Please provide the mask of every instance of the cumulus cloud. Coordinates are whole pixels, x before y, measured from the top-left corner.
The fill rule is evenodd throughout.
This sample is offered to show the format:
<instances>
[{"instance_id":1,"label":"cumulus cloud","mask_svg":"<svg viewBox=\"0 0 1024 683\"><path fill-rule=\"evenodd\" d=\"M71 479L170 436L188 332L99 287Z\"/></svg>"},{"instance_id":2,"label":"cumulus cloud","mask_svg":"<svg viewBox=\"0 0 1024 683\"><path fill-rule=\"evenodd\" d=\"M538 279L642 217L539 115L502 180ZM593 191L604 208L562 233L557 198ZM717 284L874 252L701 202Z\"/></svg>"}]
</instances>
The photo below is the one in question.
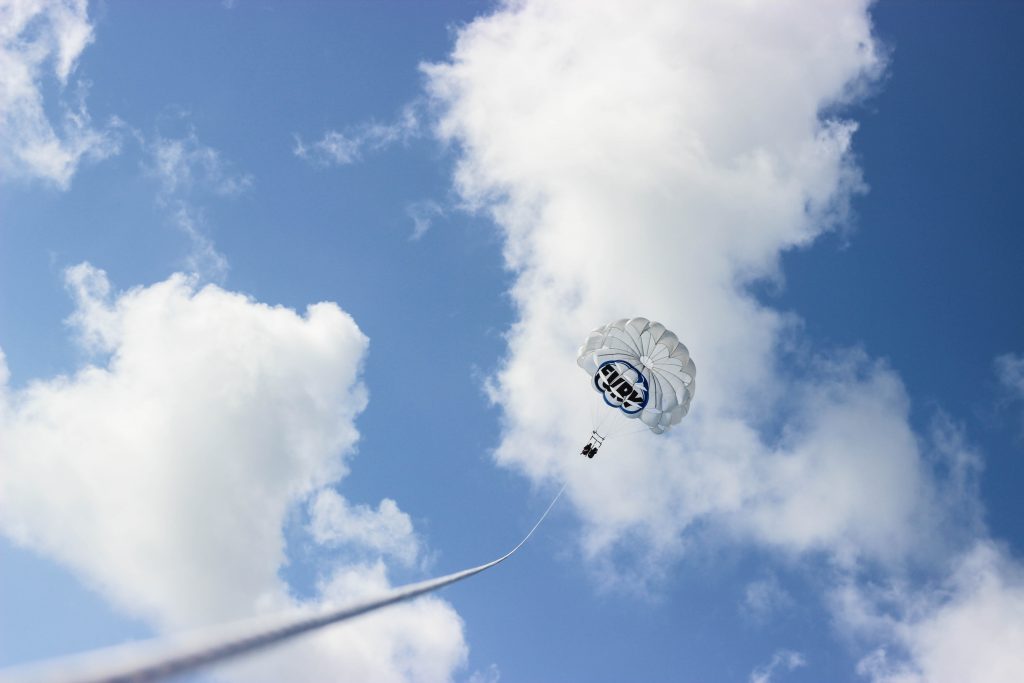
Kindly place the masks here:
<instances>
[{"instance_id":1,"label":"cumulus cloud","mask_svg":"<svg viewBox=\"0 0 1024 683\"><path fill-rule=\"evenodd\" d=\"M957 560L949 576L931 589L910 591L896 584L870 590L849 585L839 593L840 613L853 630L863 635L879 637L886 643L859 661L858 672L878 683L950 683L962 681L985 681L989 683L1010 683L1024 679L1024 568L1002 548L988 541L981 541Z\"/></svg>"},{"instance_id":2,"label":"cumulus cloud","mask_svg":"<svg viewBox=\"0 0 1024 683\"><path fill-rule=\"evenodd\" d=\"M0 529L6 536L65 565L125 613L145 618L159 629L174 630L300 605L278 574L286 562L283 527L287 514L345 476L358 436L354 421L368 401L360 376L368 341L352 319L332 303L311 304L304 313L263 304L213 285L197 288L196 279L181 275L115 295L105 274L87 263L68 269L67 283L77 305L68 322L85 350L97 359L71 375L36 381L17 391L7 387L7 367L0 361ZM445 680L466 657L461 621L449 604L433 599L395 608L353 629L335 628L290 651L268 655L263 669L248 671L244 680L332 680L344 676L366 680ZM328 530L373 554L413 558L419 550L407 518L392 500L382 501L376 515L349 505L335 492L333 503L350 512L347 520L334 515ZM386 566L379 560L368 564L340 565L321 582L316 601L343 601L388 585Z\"/></svg>"},{"instance_id":3,"label":"cumulus cloud","mask_svg":"<svg viewBox=\"0 0 1024 683\"><path fill-rule=\"evenodd\" d=\"M398 683L403 681L432 683L450 681L452 672L464 664L468 654L462 635L463 624L452 608L440 598L428 596L411 603L388 608L323 632L317 632L282 646L280 653L259 654L223 668L234 680L275 682L286 680L333 681L344 680ZM380 593L390 587L383 564L378 563L350 566L337 571L320 585L319 592L325 605L338 605L363 597Z\"/></svg>"},{"instance_id":4,"label":"cumulus cloud","mask_svg":"<svg viewBox=\"0 0 1024 683\"><path fill-rule=\"evenodd\" d=\"M404 144L419 133L421 124L414 104L405 107L394 121L387 123L372 121L353 126L343 131L329 130L317 141L307 145L298 134L294 136L293 152L296 156L317 166L349 165L360 161L366 152L372 152L382 150L396 144Z\"/></svg>"},{"instance_id":5,"label":"cumulus cloud","mask_svg":"<svg viewBox=\"0 0 1024 683\"><path fill-rule=\"evenodd\" d=\"M386 498L380 501L376 510L366 505L350 506L343 497L333 490L324 490L310 503L310 527L313 538L319 543L326 545L345 545L354 544L395 558L407 565L413 565L419 553L419 544L414 534L413 525L409 516L401 511L394 500Z\"/></svg>"},{"instance_id":6,"label":"cumulus cloud","mask_svg":"<svg viewBox=\"0 0 1024 683\"><path fill-rule=\"evenodd\" d=\"M627 542L661 556L680 553L693 520L708 519L732 534L796 552L820 549L841 558L895 559L915 546L936 515L923 442L908 424L909 400L897 374L856 350L818 354L801 339L799 318L759 302L747 289L752 282L780 278L779 255L847 222L851 197L865 188L850 149L856 123L825 114L860 96L884 66L871 31L866 2L794 3L652 2L638 4L553 2L511 3L462 29L449 62L425 66L430 93L440 112L436 133L460 149L454 184L465 201L491 214L505 235L505 260L517 276L512 291L519 318L510 331L508 356L492 384L492 395L504 410L505 430L495 459L540 483L568 479L570 498L586 525L583 547L590 556L605 556ZM590 329L611 319L644 314L676 331L696 360L701 387L685 424L662 438L643 435L610 443L597 463L569 457L589 432L593 393L573 362L576 347ZM536 377L545 377L543 400L537 400Z\"/></svg>"},{"instance_id":7,"label":"cumulus cloud","mask_svg":"<svg viewBox=\"0 0 1024 683\"><path fill-rule=\"evenodd\" d=\"M96 161L117 153L119 149L118 120L114 120L103 131L94 127L84 103L87 84L79 83L69 91L69 82L82 52L94 38L93 29L88 17L86 0L4 0L0 5L0 175L10 178L30 178L48 181L61 188L66 188L82 160ZM46 80L51 78L60 93L59 100L50 107L61 112L54 123L48 113L43 91Z\"/></svg>"},{"instance_id":8,"label":"cumulus cloud","mask_svg":"<svg viewBox=\"0 0 1024 683\"><path fill-rule=\"evenodd\" d=\"M851 199L866 189L851 149L857 124L836 113L868 93L886 65L873 34L867 0L822 3L662 2L620 3L508 2L462 29L448 61L423 67L438 115L435 134L458 149L454 186L467 204L490 215L502 232L518 318L508 334L508 355L487 388L503 410L504 430L494 459L539 485L568 480L567 495L583 522L582 550L608 578L643 579L664 570L694 541L755 542L794 557L826 557L834 578L861 596L870 577L886 576L911 609L893 621L873 599L836 601L836 615L883 633L882 646L910 651L908 660L878 650L860 668L879 680L1020 680L1019 565L986 552L967 560L941 599L899 581L908 565L927 571L986 536L976 487L981 460L953 421L939 413L924 434L913 429L908 392L894 369L857 349L817 349L804 337L800 318L752 295L750 284L767 281L783 286L779 257L849 223ZM591 406L598 398L572 361L587 331L610 320L639 315L662 321L687 344L697 365L700 388L685 422L667 434L608 441L595 461L574 457L592 426ZM1007 387L1018 384L1016 356L997 362ZM751 680L766 680L781 666L803 661L781 654ZM748 595L750 604L770 608L774 593L769 585ZM945 646L965 633L964 646Z\"/></svg>"}]
</instances>

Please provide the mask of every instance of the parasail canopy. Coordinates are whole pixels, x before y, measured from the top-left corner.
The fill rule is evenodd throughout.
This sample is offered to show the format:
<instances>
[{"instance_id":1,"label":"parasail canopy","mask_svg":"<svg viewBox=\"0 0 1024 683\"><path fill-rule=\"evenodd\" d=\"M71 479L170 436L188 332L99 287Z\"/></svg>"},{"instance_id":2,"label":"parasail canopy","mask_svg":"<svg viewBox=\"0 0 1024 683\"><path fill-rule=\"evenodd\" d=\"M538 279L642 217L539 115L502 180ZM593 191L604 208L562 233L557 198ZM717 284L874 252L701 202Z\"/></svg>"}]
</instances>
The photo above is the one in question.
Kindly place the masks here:
<instances>
[{"instance_id":1,"label":"parasail canopy","mask_svg":"<svg viewBox=\"0 0 1024 683\"><path fill-rule=\"evenodd\" d=\"M661 433L678 422L686 415L695 392L696 369L686 346L680 342L676 335L659 323L639 317L617 320L592 331L578 353L577 364L591 376L594 389L602 394L606 404L630 418L639 419L655 433Z\"/></svg>"}]
</instances>

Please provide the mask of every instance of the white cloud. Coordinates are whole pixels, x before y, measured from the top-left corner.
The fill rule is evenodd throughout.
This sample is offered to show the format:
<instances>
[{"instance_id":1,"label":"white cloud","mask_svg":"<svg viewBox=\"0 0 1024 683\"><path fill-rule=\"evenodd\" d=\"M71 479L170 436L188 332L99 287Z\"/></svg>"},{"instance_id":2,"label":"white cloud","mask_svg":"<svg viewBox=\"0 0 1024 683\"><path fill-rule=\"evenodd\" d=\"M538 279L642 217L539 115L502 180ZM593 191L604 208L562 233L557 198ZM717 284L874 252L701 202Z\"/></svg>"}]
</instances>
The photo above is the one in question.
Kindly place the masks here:
<instances>
[{"instance_id":1,"label":"white cloud","mask_svg":"<svg viewBox=\"0 0 1024 683\"><path fill-rule=\"evenodd\" d=\"M1024 401L1024 354L1005 354L995 358L995 369L998 380L1013 402ZM1021 422L1024 423L1024 415Z\"/></svg>"},{"instance_id":2,"label":"white cloud","mask_svg":"<svg viewBox=\"0 0 1024 683\"><path fill-rule=\"evenodd\" d=\"M746 288L755 280L780 279L779 256L846 222L850 198L864 187L850 149L855 123L821 114L858 97L883 68L865 2L784 3L696 2L590 3L512 2L461 30L449 62L425 66L430 94L440 112L436 133L460 149L454 185L466 202L490 213L505 235L505 257L516 278L512 291L519 318L510 331L508 357L492 383L492 397L503 407L505 427L496 460L538 482L570 481L567 492L585 526L584 551L593 558L612 557L614 548L629 545L637 566L666 566L657 560L684 550L693 521L715 524L719 538L748 538L791 552L824 551L846 563L862 557L892 562L936 540L925 531L946 518L937 504L930 465L936 445L911 429L907 393L894 371L854 350L819 355L802 340L799 318L761 303ZM596 395L573 362L576 348L592 327L632 314L659 320L678 333L696 359L700 386L691 413L678 428L661 438L646 434L610 442L594 462L574 457L591 427L590 411Z\"/></svg>"},{"instance_id":3,"label":"white cloud","mask_svg":"<svg viewBox=\"0 0 1024 683\"><path fill-rule=\"evenodd\" d=\"M68 83L82 52L93 39L93 28L87 17L87 0L3 0L0 4L0 175L12 178L34 178L46 180L61 188L66 188L82 160L96 161L118 153L120 144L116 119L104 130L95 130L84 104L85 83L80 83L67 98ZM53 105L62 111L59 124L53 124L47 114L43 93L45 78L53 78L61 94L61 100Z\"/></svg>"},{"instance_id":4,"label":"white cloud","mask_svg":"<svg viewBox=\"0 0 1024 683\"><path fill-rule=\"evenodd\" d=\"M1001 382L1005 387L1013 392L1017 397L1024 398L1024 355L1005 354L996 358L995 362L997 374Z\"/></svg>"},{"instance_id":5,"label":"white cloud","mask_svg":"<svg viewBox=\"0 0 1024 683\"><path fill-rule=\"evenodd\" d=\"M990 542L982 541L959 559L949 577L932 589L909 591L897 585L870 592L850 586L839 593L840 611L848 626L862 635L880 637L885 643L860 661L857 671L877 683L950 683L966 681L984 681L988 683L1011 683L1024 680L1024 569L1002 549Z\"/></svg>"},{"instance_id":6,"label":"white cloud","mask_svg":"<svg viewBox=\"0 0 1024 683\"><path fill-rule=\"evenodd\" d=\"M341 545L354 544L392 557L407 565L414 564L419 553L419 543L414 533L412 522L408 515L400 511L395 501L387 498L380 501L376 510L366 505L351 506L335 491L328 489L319 493L310 504L310 528L313 538L319 543L326 545Z\"/></svg>"},{"instance_id":7,"label":"white cloud","mask_svg":"<svg viewBox=\"0 0 1024 683\"><path fill-rule=\"evenodd\" d=\"M149 156L144 170L159 183L158 203L169 211L172 223L188 238L191 247L184 264L188 270L214 282L224 282L229 269L227 258L219 252L204 225L204 213L195 200L202 196L235 197L252 187L253 179L250 174L235 171L230 163L224 159L219 151L201 143L193 130L187 135L181 138L166 138L159 136L146 146Z\"/></svg>"},{"instance_id":8,"label":"white cloud","mask_svg":"<svg viewBox=\"0 0 1024 683\"><path fill-rule=\"evenodd\" d=\"M252 175L233 171L230 164L224 160L219 151L200 142L194 131L190 131L188 135L177 139L158 136L149 146L151 159L148 170L160 183L160 191L163 196L180 196L198 192L230 197L239 195L253 185Z\"/></svg>"},{"instance_id":9,"label":"white cloud","mask_svg":"<svg viewBox=\"0 0 1024 683\"><path fill-rule=\"evenodd\" d=\"M270 653L249 657L225 668L234 680L279 682L288 680L325 681L351 680L396 683L403 681L437 683L451 680L452 672L464 664L468 653L462 637L462 622L452 608L440 598L428 596L412 603L395 606L302 638L282 646L280 654ZM363 596L378 594L390 587L383 565L378 562L370 565L355 565L339 570L319 587L325 604L341 604Z\"/></svg>"},{"instance_id":10,"label":"white cloud","mask_svg":"<svg viewBox=\"0 0 1024 683\"><path fill-rule=\"evenodd\" d=\"M321 139L309 146L302 142L300 137L296 135L293 152L296 156L308 160L313 160L324 165L332 163L342 165L354 163L358 159L362 145L359 139L355 137L350 137L332 130L325 133Z\"/></svg>"},{"instance_id":11,"label":"white cloud","mask_svg":"<svg viewBox=\"0 0 1024 683\"><path fill-rule=\"evenodd\" d=\"M114 295L104 273L85 263L68 270L67 281L77 303L69 322L86 349L106 358L71 375L36 381L19 390L8 389L6 366L0 362L0 532L67 566L126 613L145 618L161 629L174 630L298 605L278 573L286 561L282 527L289 512L344 476L358 436L354 421L368 400L359 373L368 342L351 318L332 303L310 305L303 316L284 307L272 307L211 285L196 290L194 279L177 274L163 282ZM350 629L336 628L282 653L268 655L263 668L242 677L246 680L333 680L342 676L362 680L445 680L466 657L461 622L449 604L433 599L393 608ZM395 520L409 519L387 500L379 508L386 523L375 527L355 508L352 530L338 526L331 531L368 550L383 549L399 557L415 556L419 549L412 531L396 535ZM388 585L385 564L338 566L321 586L317 600L340 601Z\"/></svg>"},{"instance_id":12,"label":"white cloud","mask_svg":"<svg viewBox=\"0 0 1024 683\"><path fill-rule=\"evenodd\" d=\"M293 153L298 157L318 166L347 165L360 161L367 151L379 151L396 144L404 144L420 132L420 123L415 104L404 107L397 119L389 123L383 123L372 121L353 126L343 132L329 130L317 141L307 145L300 136L296 135Z\"/></svg>"},{"instance_id":13,"label":"white cloud","mask_svg":"<svg viewBox=\"0 0 1024 683\"><path fill-rule=\"evenodd\" d=\"M763 623L779 612L789 608L793 605L793 600L789 593L782 587L775 576L771 575L766 578L753 581L747 584L744 590L744 597L741 606L742 611L757 621Z\"/></svg>"},{"instance_id":14,"label":"white cloud","mask_svg":"<svg viewBox=\"0 0 1024 683\"><path fill-rule=\"evenodd\" d=\"M791 671L795 669L806 665L806 661L803 656L799 653L787 650L780 650L774 654L769 663L765 666L756 668L751 674L749 678L750 683L771 683L776 671L782 669L787 671Z\"/></svg>"},{"instance_id":15,"label":"white cloud","mask_svg":"<svg viewBox=\"0 0 1024 683\"><path fill-rule=\"evenodd\" d=\"M217 248L203 227L204 213L183 200L175 200L170 203L173 207L172 212L172 223L189 239L190 249L183 263L188 271L214 282L221 283L225 280L230 267L227 259Z\"/></svg>"},{"instance_id":16,"label":"white cloud","mask_svg":"<svg viewBox=\"0 0 1024 683\"><path fill-rule=\"evenodd\" d=\"M986 539L977 485L982 461L954 422L939 411L924 434L912 428L907 391L893 369L855 349L817 350L804 338L800 318L756 300L747 287L758 280L782 284L779 255L847 222L851 197L865 189L850 150L855 123L822 114L862 95L884 67L872 35L867 2L798 3L691 2L589 3L527 1L503 4L498 11L463 28L449 62L424 67L440 115L436 133L460 149L454 186L469 204L489 213L503 232L518 318L509 334L508 356L488 388L504 414L504 433L495 460L540 484L568 480L567 494L583 523L582 549L606 580L630 584L663 575L690 543L755 542L794 556L823 555L832 578L841 582L832 604L835 621L871 644L858 670L879 682L1024 681L1024 569ZM572 361L587 331L609 320L638 314L662 321L688 345L697 364L700 385L689 417L662 438L646 434L608 442L593 462L575 455L593 424L589 414L596 397ZM784 602L771 583L749 585L744 607L756 616ZM1002 381L1011 391L1024 391L1024 360L1008 354L995 362ZM914 583L972 547L949 578L934 590ZM750 679L762 682L804 660L780 652Z\"/></svg>"},{"instance_id":17,"label":"white cloud","mask_svg":"<svg viewBox=\"0 0 1024 683\"><path fill-rule=\"evenodd\" d=\"M418 201L409 205L406 210L408 215L412 220L414 225L410 240L416 241L422 238L431 227L434 218L444 215L444 210L439 204L431 200Z\"/></svg>"},{"instance_id":18,"label":"white cloud","mask_svg":"<svg viewBox=\"0 0 1024 683\"><path fill-rule=\"evenodd\" d=\"M498 683L500 680L500 671L496 664L492 663L485 671L474 671L467 680L467 683Z\"/></svg>"}]
</instances>

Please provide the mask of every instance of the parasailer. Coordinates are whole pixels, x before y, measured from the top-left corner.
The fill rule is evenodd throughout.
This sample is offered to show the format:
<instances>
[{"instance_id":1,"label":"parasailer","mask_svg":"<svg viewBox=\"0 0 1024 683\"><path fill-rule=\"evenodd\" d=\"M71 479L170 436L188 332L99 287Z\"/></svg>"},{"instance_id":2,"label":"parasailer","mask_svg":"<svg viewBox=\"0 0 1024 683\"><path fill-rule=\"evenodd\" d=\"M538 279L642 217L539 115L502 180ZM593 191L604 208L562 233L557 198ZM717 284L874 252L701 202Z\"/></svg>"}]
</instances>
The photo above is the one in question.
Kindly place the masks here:
<instances>
[{"instance_id":1,"label":"parasailer","mask_svg":"<svg viewBox=\"0 0 1024 683\"><path fill-rule=\"evenodd\" d=\"M592 386L602 396L604 405L627 418L638 419L654 433L659 434L676 424L687 414L695 392L696 368L687 348L676 335L659 323L638 317L618 320L592 331L578 353L577 363L592 379ZM593 431L581 454L592 459L609 435L602 432L603 419Z\"/></svg>"},{"instance_id":2,"label":"parasailer","mask_svg":"<svg viewBox=\"0 0 1024 683\"><path fill-rule=\"evenodd\" d=\"M595 429L591 434L590 440L584 446L581 452L581 454L591 458L596 454L599 448L603 443L605 437L601 436Z\"/></svg>"}]
</instances>

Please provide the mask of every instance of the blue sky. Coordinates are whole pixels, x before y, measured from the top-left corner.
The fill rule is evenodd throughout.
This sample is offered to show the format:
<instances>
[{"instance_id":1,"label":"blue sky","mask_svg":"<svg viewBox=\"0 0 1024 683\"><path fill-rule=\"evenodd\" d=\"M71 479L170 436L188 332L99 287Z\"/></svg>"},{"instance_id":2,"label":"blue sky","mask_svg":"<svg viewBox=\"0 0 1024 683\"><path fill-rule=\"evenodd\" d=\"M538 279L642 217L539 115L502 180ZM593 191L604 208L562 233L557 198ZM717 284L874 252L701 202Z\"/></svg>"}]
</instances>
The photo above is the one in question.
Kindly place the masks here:
<instances>
[{"instance_id":1,"label":"blue sky","mask_svg":"<svg viewBox=\"0 0 1024 683\"><path fill-rule=\"evenodd\" d=\"M0 665L16 664L307 602L334 601L489 561L519 540L564 481L568 492L533 540L509 563L421 602L387 611L202 680L709 681L1015 681L1024 678L1024 583L1020 453L1024 436L1024 326L1017 301L1024 288L1016 186L1022 176L1021 9L1016 3L784 3L761 9L729 3L389 3L27 3L11 0L1 13L5 93L0 100L0 344L8 377L0 389ZM592 328L631 314L663 321L691 348L701 382L690 415L670 433L615 439L591 462L578 458L594 399L574 352Z\"/></svg>"}]
</instances>

